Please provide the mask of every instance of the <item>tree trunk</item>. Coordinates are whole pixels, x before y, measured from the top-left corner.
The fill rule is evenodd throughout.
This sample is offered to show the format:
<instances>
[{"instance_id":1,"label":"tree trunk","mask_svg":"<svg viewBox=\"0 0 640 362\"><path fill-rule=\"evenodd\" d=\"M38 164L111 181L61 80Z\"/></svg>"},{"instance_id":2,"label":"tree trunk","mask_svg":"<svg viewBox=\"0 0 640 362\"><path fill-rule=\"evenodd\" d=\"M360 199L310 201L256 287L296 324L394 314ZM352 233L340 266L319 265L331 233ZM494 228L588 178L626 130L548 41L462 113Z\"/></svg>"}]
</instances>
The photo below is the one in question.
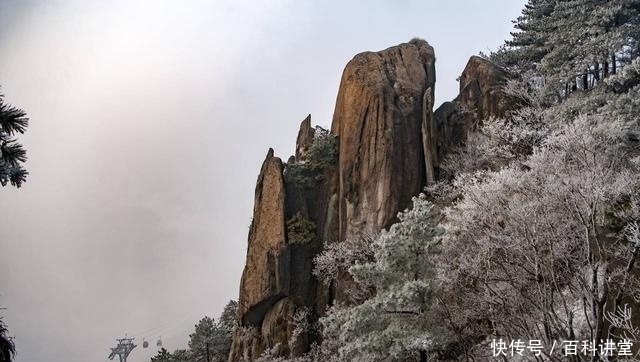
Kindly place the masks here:
<instances>
[{"instance_id":1,"label":"tree trunk","mask_svg":"<svg viewBox=\"0 0 640 362\"><path fill-rule=\"evenodd\" d=\"M616 57L614 52L611 56L611 72L612 74L616 74L617 68L616 61Z\"/></svg>"},{"instance_id":2,"label":"tree trunk","mask_svg":"<svg viewBox=\"0 0 640 362\"><path fill-rule=\"evenodd\" d=\"M623 278L622 284L617 292L612 309L614 313L618 313L618 309L622 302L625 295L625 290L627 286L629 275L632 273L636 259L640 253L640 247L634 247L634 248L628 261ZM609 327L606 337L607 339L612 338L616 330L615 326L611 324Z\"/></svg>"},{"instance_id":3,"label":"tree trunk","mask_svg":"<svg viewBox=\"0 0 640 362\"><path fill-rule=\"evenodd\" d=\"M426 351L422 350L418 353L420 353L420 362L428 362L428 356Z\"/></svg>"},{"instance_id":4,"label":"tree trunk","mask_svg":"<svg viewBox=\"0 0 640 362\"><path fill-rule=\"evenodd\" d=\"M583 73L582 80L582 86L583 90L587 90L589 88L588 79L588 68L584 74Z\"/></svg>"}]
</instances>

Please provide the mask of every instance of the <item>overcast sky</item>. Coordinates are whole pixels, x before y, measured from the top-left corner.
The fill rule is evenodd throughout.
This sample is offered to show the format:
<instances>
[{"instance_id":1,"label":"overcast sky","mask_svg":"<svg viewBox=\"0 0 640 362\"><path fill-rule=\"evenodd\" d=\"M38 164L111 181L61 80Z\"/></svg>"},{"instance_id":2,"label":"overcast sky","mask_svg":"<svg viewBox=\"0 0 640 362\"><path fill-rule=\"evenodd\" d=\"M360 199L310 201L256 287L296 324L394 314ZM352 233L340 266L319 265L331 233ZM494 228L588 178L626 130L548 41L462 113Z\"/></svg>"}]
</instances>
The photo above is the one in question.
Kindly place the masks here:
<instances>
[{"instance_id":1,"label":"overcast sky","mask_svg":"<svg viewBox=\"0 0 640 362\"><path fill-rule=\"evenodd\" d=\"M496 48L509 34L512 20L518 15L524 0L437 0L302 1L290 0L158 1L72 1L0 0L0 89L8 102L26 110L31 120L27 134L21 138L28 151L29 181L20 189L0 188L0 305L8 309L1 312L17 342L17 362L57 361L74 362L104 361L116 338L127 333L139 342L161 336L167 349L184 348L194 324L204 315L218 316L228 299L236 299L244 260L256 178L269 146L285 159L293 152L299 122L310 112L315 123L329 126L342 70L355 53L367 50L380 50L418 36L434 45L437 59L436 103L455 98L458 87L456 80L470 55ZM130 362L146 362L156 349L139 347L131 353Z\"/></svg>"}]
</instances>

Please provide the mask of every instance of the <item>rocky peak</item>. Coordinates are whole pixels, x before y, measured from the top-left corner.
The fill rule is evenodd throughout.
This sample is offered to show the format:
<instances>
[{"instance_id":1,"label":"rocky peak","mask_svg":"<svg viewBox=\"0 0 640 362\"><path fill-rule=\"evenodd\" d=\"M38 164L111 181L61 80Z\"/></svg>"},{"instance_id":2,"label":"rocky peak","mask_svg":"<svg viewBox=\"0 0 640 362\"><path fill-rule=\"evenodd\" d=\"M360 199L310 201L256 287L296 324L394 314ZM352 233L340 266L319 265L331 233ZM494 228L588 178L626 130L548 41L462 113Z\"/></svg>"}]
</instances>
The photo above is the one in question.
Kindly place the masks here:
<instances>
[{"instance_id":1,"label":"rocky peak","mask_svg":"<svg viewBox=\"0 0 640 362\"><path fill-rule=\"evenodd\" d=\"M471 56L459 79L460 87L460 93L454 100L444 103L434 112L433 122L437 135L435 145L434 167L436 176L439 174L440 163L447 153L465 141L469 133L480 121L504 116L506 112L516 106L502 91L502 87L509 77L508 72L486 59L476 56Z\"/></svg>"},{"instance_id":2,"label":"rocky peak","mask_svg":"<svg viewBox=\"0 0 640 362\"><path fill-rule=\"evenodd\" d=\"M461 93L454 101L444 103L434 114L435 57L433 48L424 40L417 39L377 52L367 52L356 55L346 66L342 76L330 133L338 137L338 161L325 167L309 169L313 162L308 151L313 144L316 131L311 124L311 115L301 122L297 138L295 156L291 156L285 166L270 148L263 163L256 185L254 215L249 235L246 263L241 282L238 313L241 326L234 333L229 362L252 361L267 349L280 356L303 354L317 338L312 333L291 339L293 314L302 309L307 313L313 325L333 300L347 301L343 293L351 281L341 277L330 288L318 282L312 272L314 258L322 249L325 242L337 242L377 232L393 223L398 212L410 206L410 198L420 193L424 186L438 180L439 163L451 149L464 140L470 128L478 119L502 115L508 108L508 102L499 90L508 73L482 58L472 56L460 79Z\"/></svg>"},{"instance_id":3,"label":"rocky peak","mask_svg":"<svg viewBox=\"0 0 640 362\"><path fill-rule=\"evenodd\" d=\"M393 222L398 211L409 205L411 197L419 193L425 182L425 158L422 135L423 122L431 117L435 79L435 57L433 48L424 40L416 40L377 52L367 52L356 55L347 65L342 76L331 129L339 138L339 217L340 239L355 237L366 232L376 232Z\"/></svg>"},{"instance_id":4,"label":"rocky peak","mask_svg":"<svg viewBox=\"0 0 640 362\"><path fill-rule=\"evenodd\" d=\"M274 156L274 149L269 149L258 177L255 193L253 217L249 233L246 263L241 281L238 313L243 324L259 324L264 312L278 295L284 293L286 287L283 283L283 279L279 274L277 258L281 249L286 245L285 220L285 193L283 177L283 167L281 159Z\"/></svg>"},{"instance_id":5,"label":"rocky peak","mask_svg":"<svg viewBox=\"0 0 640 362\"><path fill-rule=\"evenodd\" d=\"M459 79L460 85L460 94L457 99L463 109L474 111L477 119L488 119L492 117L502 117L509 107L509 102L500 89L505 83L509 76L506 70L496 65L488 60L478 56L472 56L466 66Z\"/></svg>"},{"instance_id":6,"label":"rocky peak","mask_svg":"<svg viewBox=\"0 0 640 362\"><path fill-rule=\"evenodd\" d=\"M308 115L301 123L297 137L296 146L295 159L299 161L303 159L306 153L311 145L313 141L315 130L311 124L311 115Z\"/></svg>"}]
</instances>

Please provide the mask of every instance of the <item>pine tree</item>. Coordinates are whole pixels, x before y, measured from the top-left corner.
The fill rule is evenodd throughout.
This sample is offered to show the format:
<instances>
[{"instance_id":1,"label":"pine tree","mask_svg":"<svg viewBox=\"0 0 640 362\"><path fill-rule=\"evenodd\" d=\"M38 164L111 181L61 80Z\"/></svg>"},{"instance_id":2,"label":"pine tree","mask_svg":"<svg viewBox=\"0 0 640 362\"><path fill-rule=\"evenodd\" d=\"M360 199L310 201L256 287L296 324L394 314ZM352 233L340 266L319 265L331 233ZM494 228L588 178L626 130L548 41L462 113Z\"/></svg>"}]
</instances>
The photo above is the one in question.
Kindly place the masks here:
<instances>
[{"instance_id":1,"label":"pine tree","mask_svg":"<svg viewBox=\"0 0 640 362\"><path fill-rule=\"evenodd\" d=\"M493 56L499 59L494 59L505 66L511 68L515 66L519 72L535 69L543 58L549 51L549 47L548 40L552 31L551 15L555 6L555 0L529 0L519 17L513 22L516 31L511 33L512 39L505 42L505 46Z\"/></svg>"},{"instance_id":2,"label":"pine tree","mask_svg":"<svg viewBox=\"0 0 640 362\"><path fill-rule=\"evenodd\" d=\"M238 302L234 300L230 300L224 308L223 312L221 314L219 319L219 323L223 326L231 330L237 325L237 314Z\"/></svg>"},{"instance_id":3,"label":"pine tree","mask_svg":"<svg viewBox=\"0 0 640 362\"><path fill-rule=\"evenodd\" d=\"M28 119L25 112L4 102L4 96L0 94L0 184L5 187L8 183L19 188L26 179L27 172L22 165L26 160L26 152L22 145L16 141L15 135L24 133L28 124Z\"/></svg>"},{"instance_id":4,"label":"pine tree","mask_svg":"<svg viewBox=\"0 0 640 362\"><path fill-rule=\"evenodd\" d=\"M8 330L2 319L0 317L0 362L11 362L15 354L15 346L12 340L8 335Z\"/></svg>"},{"instance_id":5,"label":"pine tree","mask_svg":"<svg viewBox=\"0 0 640 362\"><path fill-rule=\"evenodd\" d=\"M212 318L205 316L196 324L194 333L190 334L189 348L194 357L198 360L205 358L208 354L211 361L218 362L226 361L228 355L230 350L231 340L231 327L222 322L217 322Z\"/></svg>"},{"instance_id":6,"label":"pine tree","mask_svg":"<svg viewBox=\"0 0 640 362\"><path fill-rule=\"evenodd\" d=\"M155 356L151 357L151 362L172 362L174 361L173 356L170 352L168 352L163 346L158 352Z\"/></svg>"},{"instance_id":7,"label":"pine tree","mask_svg":"<svg viewBox=\"0 0 640 362\"><path fill-rule=\"evenodd\" d=\"M419 357L420 361L426 361L428 349L435 343L426 316L432 302L431 298L433 273L428 258L438 239L440 233L433 218L432 205L422 196L414 198L413 209L399 214L399 223L395 224L387 231L383 231L374 242L375 261L355 265L349 271L357 283L375 290L373 296L358 305L347 307L336 307L322 320L325 336L337 338L340 346L338 351L340 359L358 362L391 361L404 361L408 358Z\"/></svg>"},{"instance_id":8,"label":"pine tree","mask_svg":"<svg viewBox=\"0 0 640 362\"><path fill-rule=\"evenodd\" d=\"M514 22L515 31L511 33L512 39L506 41L504 45L491 55L492 60L520 74L531 72L544 78L548 89L559 96L560 100L565 98L576 89L589 89L599 84L601 80L617 72L620 67L630 63L640 50L640 0L529 0L519 17Z\"/></svg>"}]
</instances>

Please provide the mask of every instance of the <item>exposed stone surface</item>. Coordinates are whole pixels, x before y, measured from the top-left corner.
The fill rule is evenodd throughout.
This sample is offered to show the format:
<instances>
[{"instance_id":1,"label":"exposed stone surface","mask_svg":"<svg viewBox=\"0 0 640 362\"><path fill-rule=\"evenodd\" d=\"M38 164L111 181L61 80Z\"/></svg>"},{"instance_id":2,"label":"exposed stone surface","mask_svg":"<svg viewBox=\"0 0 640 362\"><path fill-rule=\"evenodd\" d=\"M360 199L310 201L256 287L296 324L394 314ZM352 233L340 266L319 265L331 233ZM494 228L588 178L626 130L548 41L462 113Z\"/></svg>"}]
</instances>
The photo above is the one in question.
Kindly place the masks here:
<instances>
[{"instance_id":1,"label":"exposed stone surface","mask_svg":"<svg viewBox=\"0 0 640 362\"><path fill-rule=\"evenodd\" d=\"M249 236L246 263L241 282L238 313L241 326L234 333L229 362L253 361L268 349L282 356L303 354L318 337L306 334L293 341L293 317L296 311L305 308L309 313L309 322L314 323L335 300L348 301L344 292L352 281L345 276L329 287L317 281L312 273L314 257L321 251L324 242L339 242L349 238L377 232L393 223L398 212L409 206L411 198L421 192L423 187L438 180L440 163L452 148L464 142L468 133L479 119L502 116L512 106L499 90L509 74L480 57L471 57L460 79L460 94L455 100L445 103L434 112L435 61L434 50L425 40L414 40L379 52L366 52L355 56L346 66L341 80L331 131L339 140L339 160L335 166L328 167L314 185L300 185L286 177L286 168L305 161L307 152L313 143L315 131L309 116L302 121L297 139L295 156L290 157L286 166L269 150L257 181L253 220ZM307 243L295 243L287 237L287 223L295 214L315 224L315 237Z\"/></svg>"},{"instance_id":2,"label":"exposed stone surface","mask_svg":"<svg viewBox=\"0 0 640 362\"><path fill-rule=\"evenodd\" d=\"M501 117L512 105L507 97L502 93L501 88L508 78L508 74L505 70L485 59L477 56L472 56L468 62L460 78L460 94L456 100L457 100L463 109L474 112L476 117L481 120L493 117Z\"/></svg>"},{"instance_id":3,"label":"exposed stone surface","mask_svg":"<svg viewBox=\"0 0 640 362\"><path fill-rule=\"evenodd\" d=\"M293 313L299 308L306 307L314 316L327 305L327 290L312 276L313 259L321 250L325 238L335 234L337 228L336 211L331 200L335 199L337 180L337 171L336 167L325 170L324 182L309 188L287 182L281 160L273 156L273 151L269 150L258 179L254 210L254 217L250 231L246 265L241 282L239 316L241 326L234 334L229 361L234 362L242 360L252 361L269 348L277 355L300 355L308 349L310 341L307 335L300 336L294 344L291 338ZM290 243L287 234L287 221L297 214L315 223L315 239L305 244ZM288 158L287 167L304 160L306 152L313 142L314 129L309 115L301 124L296 149L297 157Z\"/></svg>"},{"instance_id":4,"label":"exposed stone surface","mask_svg":"<svg viewBox=\"0 0 640 362\"><path fill-rule=\"evenodd\" d=\"M286 244L285 223L285 193L283 177L283 166L281 160L273 155L274 150L270 149L262 166L256 185L253 218L250 229L246 262L241 281L238 314L243 324L259 325L267 309L286 292L286 273L283 273L280 261L282 250Z\"/></svg>"},{"instance_id":5,"label":"exposed stone surface","mask_svg":"<svg viewBox=\"0 0 640 362\"><path fill-rule=\"evenodd\" d=\"M426 113L430 114L432 110L423 107L433 105L433 92L435 80L435 61L434 50L426 41L417 40L376 52L367 52L356 55L347 65L342 76L331 130L339 137L340 144L339 165L339 201L340 240L355 237L367 232L376 232L392 223L395 219L398 211L409 205L411 197L419 193L425 182L425 162L422 141L422 125Z\"/></svg>"},{"instance_id":6,"label":"exposed stone surface","mask_svg":"<svg viewBox=\"0 0 640 362\"><path fill-rule=\"evenodd\" d=\"M264 351L264 344L262 340L262 335L259 329L254 327L239 327L234 330L229 358L228 359L229 362L245 361L252 361L258 358Z\"/></svg>"},{"instance_id":7,"label":"exposed stone surface","mask_svg":"<svg viewBox=\"0 0 640 362\"><path fill-rule=\"evenodd\" d=\"M307 151L311 145L313 141L315 130L311 125L311 115L308 115L302 122L300 126L299 132L297 138L295 159L299 161L303 159Z\"/></svg>"},{"instance_id":8,"label":"exposed stone surface","mask_svg":"<svg viewBox=\"0 0 640 362\"><path fill-rule=\"evenodd\" d=\"M456 101L443 103L434 113L434 118L439 136L436 145L438 162L434 164L437 170L441 161L448 152L455 146L460 144L465 140L468 126L474 121L464 112Z\"/></svg>"},{"instance_id":9,"label":"exposed stone surface","mask_svg":"<svg viewBox=\"0 0 640 362\"><path fill-rule=\"evenodd\" d=\"M292 337L295 327L294 315L298 308L296 304L288 298L284 298L277 303L266 315L263 323L262 334L262 340L266 348L272 350L274 354L284 356L291 355L295 356L300 355L306 351L306 335L300 335L295 341Z\"/></svg>"},{"instance_id":10,"label":"exposed stone surface","mask_svg":"<svg viewBox=\"0 0 640 362\"><path fill-rule=\"evenodd\" d=\"M505 70L485 59L477 56L472 55L460 77L460 94L452 101L443 103L433 114L433 124L435 131L435 137L432 136L435 152L433 167L436 179L440 177L440 164L445 156L455 147L461 144L466 140L468 133L474 129L480 121L504 116L508 111L518 106L502 92L501 88L510 76Z\"/></svg>"}]
</instances>

